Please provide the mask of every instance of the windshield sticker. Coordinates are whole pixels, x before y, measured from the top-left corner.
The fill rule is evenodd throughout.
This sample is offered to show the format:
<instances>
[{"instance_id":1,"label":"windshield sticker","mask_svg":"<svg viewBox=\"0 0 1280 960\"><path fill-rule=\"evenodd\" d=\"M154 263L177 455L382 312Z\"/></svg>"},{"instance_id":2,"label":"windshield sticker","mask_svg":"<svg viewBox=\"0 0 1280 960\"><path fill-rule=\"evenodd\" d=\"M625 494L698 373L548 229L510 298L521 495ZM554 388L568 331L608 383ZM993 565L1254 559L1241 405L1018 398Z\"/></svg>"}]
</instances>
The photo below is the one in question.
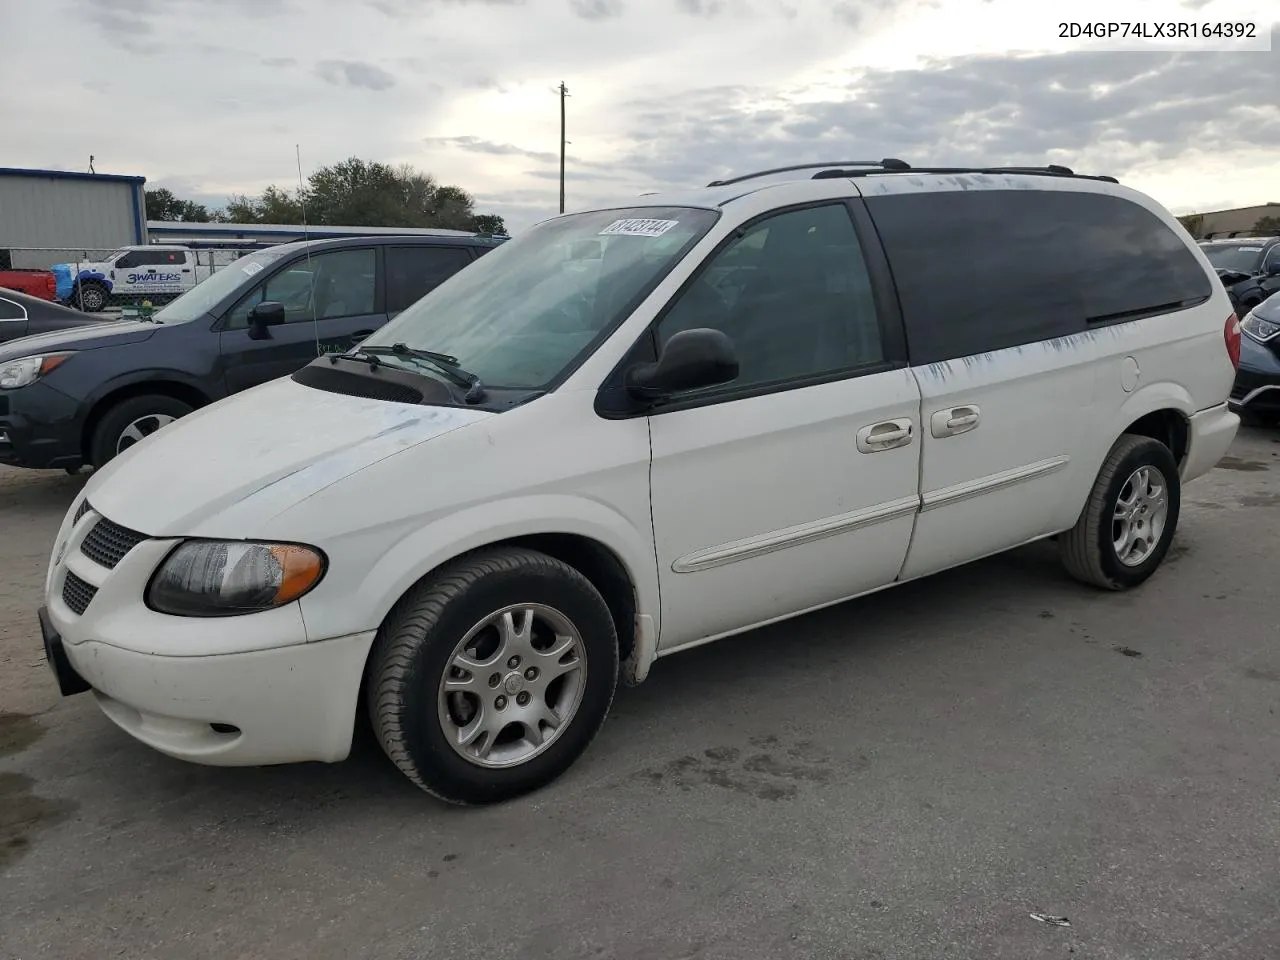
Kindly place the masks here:
<instances>
[{"instance_id":1,"label":"windshield sticker","mask_svg":"<svg viewBox=\"0 0 1280 960\"><path fill-rule=\"evenodd\" d=\"M1263 248L1261 247L1236 247L1237 252L1246 253L1254 253L1261 252Z\"/></svg>"},{"instance_id":2,"label":"windshield sticker","mask_svg":"<svg viewBox=\"0 0 1280 960\"><path fill-rule=\"evenodd\" d=\"M678 225L679 221L652 219L619 219L610 224L600 231L600 235L638 236L654 238L662 236L673 227Z\"/></svg>"},{"instance_id":3,"label":"windshield sticker","mask_svg":"<svg viewBox=\"0 0 1280 960\"><path fill-rule=\"evenodd\" d=\"M251 262L243 267L243 272L250 276L255 275L263 270L263 266L259 263L255 262Z\"/></svg>"}]
</instances>

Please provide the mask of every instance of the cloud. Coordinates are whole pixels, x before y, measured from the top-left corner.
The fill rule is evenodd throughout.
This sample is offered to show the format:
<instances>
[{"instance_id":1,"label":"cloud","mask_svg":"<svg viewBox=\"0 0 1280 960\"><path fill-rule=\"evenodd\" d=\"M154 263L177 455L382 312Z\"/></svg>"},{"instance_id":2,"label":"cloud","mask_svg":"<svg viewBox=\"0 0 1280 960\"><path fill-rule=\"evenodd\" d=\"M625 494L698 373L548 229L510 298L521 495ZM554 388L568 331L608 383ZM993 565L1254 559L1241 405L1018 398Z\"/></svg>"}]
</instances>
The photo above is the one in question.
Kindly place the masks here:
<instances>
[{"instance_id":1,"label":"cloud","mask_svg":"<svg viewBox=\"0 0 1280 960\"><path fill-rule=\"evenodd\" d=\"M569 5L574 14L586 20L602 20L621 17L625 11L624 0L569 0Z\"/></svg>"},{"instance_id":2,"label":"cloud","mask_svg":"<svg viewBox=\"0 0 1280 960\"><path fill-rule=\"evenodd\" d=\"M558 154L524 149L511 144L486 140L473 136L455 136L451 137L429 137L422 140L426 146L440 148L455 148L469 152L501 157L516 156L547 162L559 162Z\"/></svg>"},{"instance_id":3,"label":"cloud","mask_svg":"<svg viewBox=\"0 0 1280 960\"><path fill-rule=\"evenodd\" d=\"M396 77L376 65L358 61L336 60L325 60L317 64L316 71L321 78L334 85L344 85L376 91L388 90L396 84Z\"/></svg>"},{"instance_id":4,"label":"cloud","mask_svg":"<svg viewBox=\"0 0 1280 960\"><path fill-rule=\"evenodd\" d=\"M298 61L294 58L290 57L268 57L260 59L260 63L265 66L277 68L284 68L296 66Z\"/></svg>"},{"instance_id":5,"label":"cloud","mask_svg":"<svg viewBox=\"0 0 1280 960\"><path fill-rule=\"evenodd\" d=\"M677 9L684 13L695 16L710 17L717 15L726 9L726 0L676 0Z\"/></svg>"}]
</instances>

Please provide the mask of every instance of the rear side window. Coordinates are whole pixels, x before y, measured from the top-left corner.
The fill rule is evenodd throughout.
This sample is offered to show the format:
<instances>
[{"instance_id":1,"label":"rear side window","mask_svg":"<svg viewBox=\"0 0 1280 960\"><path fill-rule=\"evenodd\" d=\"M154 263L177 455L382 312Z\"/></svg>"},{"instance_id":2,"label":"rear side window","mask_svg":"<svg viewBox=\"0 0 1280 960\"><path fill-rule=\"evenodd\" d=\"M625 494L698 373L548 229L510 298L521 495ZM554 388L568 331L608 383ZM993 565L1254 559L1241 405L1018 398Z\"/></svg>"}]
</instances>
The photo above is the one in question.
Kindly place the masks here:
<instances>
[{"instance_id":1,"label":"rear side window","mask_svg":"<svg viewBox=\"0 0 1280 960\"><path fill-rule=\"evenodd\" d=\"M26 320L26 315L25 310L17 303L6 298L0 297L0 321L9 321Z\"/></svg>"},{"instance_id":2,"label":"rear side window","mask_svg":"<svg viewBox=\"0 0 1280 960\"><path fill-rule=\"evenodd\" d=\"M913 364L937 362L1080 333L1092 326L1177 310L1207 300L1213 292L1208 276L1177 234L1144 208L1128 200L1104 194L1038 190L982 191L918 193L867 198L866 204L881 237L896 280Z\"/></svg>"},{"instance_id":3,"label":"rear side window","mask_svg":"<svg viewBox=\"0 0 1280 960\"><path fill-rule=\"evenodd\" d=\"M425 246L388 247L386 251L386 292L388 313L397 313L423 297L446 279L471 262L471 256L467 250L454 247Z\"/></svg>"}]
</instances>

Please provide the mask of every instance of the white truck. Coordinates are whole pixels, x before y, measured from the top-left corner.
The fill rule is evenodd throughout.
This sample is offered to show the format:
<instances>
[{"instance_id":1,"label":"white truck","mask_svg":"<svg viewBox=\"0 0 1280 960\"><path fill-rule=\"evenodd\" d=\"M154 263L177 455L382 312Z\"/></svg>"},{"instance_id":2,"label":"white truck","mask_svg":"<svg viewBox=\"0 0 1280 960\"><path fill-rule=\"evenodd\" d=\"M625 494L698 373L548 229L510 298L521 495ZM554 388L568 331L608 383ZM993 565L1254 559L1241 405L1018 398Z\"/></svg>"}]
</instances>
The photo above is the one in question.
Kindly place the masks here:
<instances>
[{"instance_id":1,"label":"white truck","mask_svg":"<svg viewBox=\"0 0 1280 960\"><path fill-rule=\"evenodd\" d=\"M52 268L55 277L57 297L64 302L87 312L98 312L112 303L149 301L157 305L173 300L193 287L236 256L237 251L209 250L197 251L184 246L155 244L123 247L99 261L55 264Z\"/></svg>"}]
</instances>

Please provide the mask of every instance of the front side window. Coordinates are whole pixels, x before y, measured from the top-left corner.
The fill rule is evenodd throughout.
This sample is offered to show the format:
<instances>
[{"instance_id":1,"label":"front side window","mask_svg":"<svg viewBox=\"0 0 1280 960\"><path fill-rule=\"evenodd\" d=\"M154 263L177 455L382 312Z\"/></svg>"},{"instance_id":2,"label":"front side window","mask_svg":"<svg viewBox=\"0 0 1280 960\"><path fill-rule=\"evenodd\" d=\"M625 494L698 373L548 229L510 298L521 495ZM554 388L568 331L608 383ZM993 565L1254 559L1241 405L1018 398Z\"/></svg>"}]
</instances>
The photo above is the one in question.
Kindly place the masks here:
<instances>
[{"instance_id":1,"label":"front side window","mask_svg":"<svg viewBox=\"0 0 1280 960\"><path fill-rule=\"evenodd\" d=\"M659 346L680 330L709 327L724 332L734 344L740 367L739 377L730 385L732 389L825 375L877 363L884 359L875 302L861 248L848 211L841 203L784 212L755 223L713 257L657 324Z\"/></svg>"},{"instance_id":2,"label":"front side window","mask_svg":"<svg viewBox=\"0 0 1280 960\"><path fill-rule=\"evenodd\" d=\"M648 207L572 214L546 221L497 247L449 278L363 342L368 346L389 346L400 341L413 348L452 355L463 369L478 376L486 386L519 390L544 388L563 374L624 319L716 221L716 211L681 207Z\"/></svg>"},{"instance_id":3,"label":"front side window","mask_svg":"<svg viewBox=\"0 0 1280 960\"><path fill-rule=\"evenodd\" d=\"M296 260L284 269L250 291L228 314L227 329L245 329L249 324L249 313L254 306L263 301L279 302L284 306L286 323L360 316L374 313L376 285L376 250L373 246L355 249L318 254Z\"/></svg>"},{"instance_id":4,"label":"front side window","mask_svg":"<svg viewBox=\"0 0 1280 960\"><path fill-rule=\"evenodd\" d=\"M156 313L154 318L165 325L185 323L207 316L226 300L232 297L269 267L297 250L297 245L279 245L249 254L220 269Z\"/></svg>"}]
</instances>

